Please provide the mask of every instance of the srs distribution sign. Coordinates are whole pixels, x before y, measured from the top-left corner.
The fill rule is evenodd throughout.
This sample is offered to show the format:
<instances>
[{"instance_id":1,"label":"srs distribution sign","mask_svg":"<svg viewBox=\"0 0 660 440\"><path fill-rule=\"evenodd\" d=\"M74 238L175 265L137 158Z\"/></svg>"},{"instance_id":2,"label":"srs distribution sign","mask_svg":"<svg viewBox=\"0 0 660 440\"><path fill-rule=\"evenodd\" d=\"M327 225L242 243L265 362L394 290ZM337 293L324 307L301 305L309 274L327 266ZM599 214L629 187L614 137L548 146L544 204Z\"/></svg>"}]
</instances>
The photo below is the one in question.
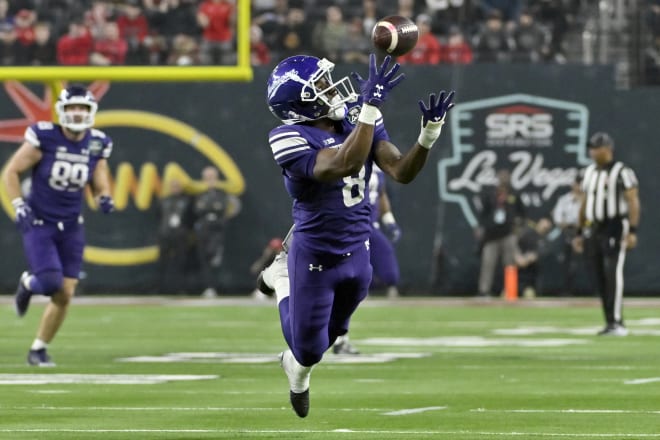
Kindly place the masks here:
<instances>
[{"instance_id":1,"label":"srs distribution sign","mask_svg":"<svg viewBox=\"0 0 660 440\"><path fill-rule=\"evenodd\" d=\"M441 200L459 204L467 222L473 227L478 225L475 203L484 186L497 184L497 170L508 169L511 173L511 185L531 212L548 216L557 198L573 183L581 167L589 163L586 147L588 110L583 104L523 94L515 94L458 104L451 113L452 156L438 162L439 192Z\"/></svg>"},{"instance_id":2,"label":"srs distribution sign","mask_svg":"<svg viewBox=\"0 0 660 440\"><path fill-rule=\"evenodd\" d=\"M231 194L239 195L243 193L245 188L245 181L238 167L231 157L213 140L193 127L175 119L155 113L130 110L111 110L97 112L95 127L129 127L154 131L176 139L200 153L219 169L224 179L219 182L218 187ZM129 196L132 196L136 208L143 211L150 207L152 198L160 196L164 183L176 177L189 192L201 192L204 188L203 184L190 178L187 172L177 163L169 162L163 166L163 175L161 179L156 164L148 162L139 166L140 172L136 177L134 170L138 165L125 162L118 164L113 181L113 195L118 213L128 208ZM0 141L22 143L24 130L31 124L39 120L52 120L52 95L50 89L45 89L43 98L39 98L19 82L9 81L4 84L7 93L26 117L22 119L0 121ZM150 263L158 260L158 248L155 244L151 246L117 248L97 247L93 243L86 246L84 258L87 263L110 265L134 265ZM106 82L95 82L89 88L99 100L107 91L110 85ZM5 211L9 217L13 219L13 209L4 188L0 188L0 200ZM96 210L91 193L87 191L87 203Z\"/></svg>"}]
</instances>

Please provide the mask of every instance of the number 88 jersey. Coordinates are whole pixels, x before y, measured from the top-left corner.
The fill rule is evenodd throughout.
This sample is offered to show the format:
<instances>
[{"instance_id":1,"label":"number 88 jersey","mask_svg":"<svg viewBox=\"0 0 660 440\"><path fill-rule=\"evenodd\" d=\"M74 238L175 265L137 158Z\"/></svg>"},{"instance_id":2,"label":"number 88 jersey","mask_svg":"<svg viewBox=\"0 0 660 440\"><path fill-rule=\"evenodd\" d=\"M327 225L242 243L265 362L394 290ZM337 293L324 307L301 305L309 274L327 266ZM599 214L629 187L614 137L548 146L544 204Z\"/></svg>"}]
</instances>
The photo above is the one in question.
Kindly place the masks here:
<instances>
[{"instance_id":1,"label":"number 88 jersey","mask_svg":"<svg viewBox=\"0 0 660 440\"><path fill-rule=\"evenodd\" d=\"M99 160L108 158L112 151L112 140L101 130L87 129L81 141L72 141L65 136L60 125L49 122L39 122L27 128L24 139L42 152L42 157L32 170L31 189L27 198L37 218L51 222L67 222L76 221L81 213L83 193L86 184L91 181L94 171Z\"/></svg>"}]
</instances>

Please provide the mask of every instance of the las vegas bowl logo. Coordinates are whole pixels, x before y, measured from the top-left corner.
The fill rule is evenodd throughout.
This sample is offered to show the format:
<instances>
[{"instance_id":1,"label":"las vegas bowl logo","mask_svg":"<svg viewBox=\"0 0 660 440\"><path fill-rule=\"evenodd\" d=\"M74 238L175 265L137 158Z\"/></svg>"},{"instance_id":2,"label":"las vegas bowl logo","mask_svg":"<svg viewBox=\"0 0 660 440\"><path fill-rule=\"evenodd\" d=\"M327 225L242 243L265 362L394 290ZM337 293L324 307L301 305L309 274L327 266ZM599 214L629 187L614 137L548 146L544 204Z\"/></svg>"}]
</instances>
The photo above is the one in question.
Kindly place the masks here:
<instances>
[{"instance_id":1,"label":"las vegas bowl logo","mask_svg":"<svg viewBox=\"0 0 660 440\"><path fill-rule=\"evenodd\" d=\"M478 225L474 202L485 185L495 185L497 181L496 174L499 169L508 169L511 173L511 184L528 209L529 215L548 216L558 196L565 192L573 182L580 168L589 163L586 147L588 120L588 110L583 104L523 94L515 94L458 104L451 113L452 156L438 162L440 200L459 204L467 222L474 227Z\"/></svg>"}]
</instances>

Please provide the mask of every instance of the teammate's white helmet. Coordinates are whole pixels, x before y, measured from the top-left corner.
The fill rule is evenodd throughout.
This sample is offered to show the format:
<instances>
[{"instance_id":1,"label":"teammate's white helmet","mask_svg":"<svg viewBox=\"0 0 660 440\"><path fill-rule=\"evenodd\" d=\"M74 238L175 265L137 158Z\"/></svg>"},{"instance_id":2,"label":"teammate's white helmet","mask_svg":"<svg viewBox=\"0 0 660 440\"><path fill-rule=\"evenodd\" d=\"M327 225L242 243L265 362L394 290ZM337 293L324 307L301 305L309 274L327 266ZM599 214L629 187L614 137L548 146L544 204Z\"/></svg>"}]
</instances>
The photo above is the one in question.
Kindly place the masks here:
<instances>
[{"instance_id":1,"label":"teammate's white helmet","mask_svg":"<svg viewBox=\"0 0 660 440\"><path fill-rule=\"evenodd\" d=\"M61 92L56 103L55 108L58 115L60 125L76 132L79 132L92 127L94 124L94 120L98 105L93 94L82 86L69 86ZM66 107L73 104L80 104L85 105L89 108L88 112L76 110L67 110Z\"/></svg>"}]
</instances>

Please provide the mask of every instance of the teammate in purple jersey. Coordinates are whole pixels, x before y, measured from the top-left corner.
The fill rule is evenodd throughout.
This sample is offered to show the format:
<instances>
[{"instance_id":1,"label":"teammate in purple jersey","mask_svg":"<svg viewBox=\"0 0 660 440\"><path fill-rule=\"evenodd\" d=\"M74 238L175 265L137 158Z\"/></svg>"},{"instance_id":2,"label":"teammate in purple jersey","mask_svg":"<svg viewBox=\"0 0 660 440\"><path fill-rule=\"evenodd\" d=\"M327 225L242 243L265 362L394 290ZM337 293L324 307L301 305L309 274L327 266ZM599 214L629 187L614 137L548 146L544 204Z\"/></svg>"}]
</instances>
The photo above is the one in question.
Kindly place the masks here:
<instances>
[{"instance_id":1,"label":"teammate in purple jersey","mask_svg":"<svg viewBox=\"0 0 660 440\"><path fill-rule=\"evenodd\" d=\"M395 298L399 296L398 287L400 276L399 268L394 245L401 237L401 230L397 223L391 208L390 201L386 189L386 177L382 170L375 164L369 184L369 198L372 209L371 219L372 223L372 230L370 238L370 258L374 276L371 287L386 286L386 295L390 298Z\"/></svg>"},{"instance_id":2,"label":"teammate in purple jersey","mask_svg":"<svg viewBox=\"0 0 660 440\"><path fill-rule=\"evenodd\" d=\"M25 133L25 141L9 160L2 177L3 184L15 210L16 222L23 239L23 246L30 270L21 275L15 298L16 311L19 317L25 316L32 294L46 295L51 299L42 315L37 334L27 358L29 364L39 366L55 366L47 352L47 345L52 341L64 320L80 274L85 243L83 220L81 213L84 188L89 184L100 208L105 214L114 210L114 204L110 194L110 180L107 160L112 150L112 141L104 132L92 128L98 104L91 92L80 86L71 86L61 91L55 107L60 124L42 121L30 126ZM24 200L21 194L20 173L31 171L31 190Z\"/></svg>"},{"instance_id":3,"label":"teammate in purple jersey","mask_svg":"<svg viewBox=\"0 0 660 440\"><path fill-rule=\"evenodd\" d=\"M370 216L371 209L365 194L366 184L369 180L374 162L388 175L398 182L410 183L423 167L430 149L440 134L446 113L452 107L453 93L430 94L428 106L420 100L422 116L421 131L417 141L407 153L403 154L389 140L379 108L384 103L392 89L403 80L403 75L396 76L400 66L396 64L390 69L391 57L386 57L379 68L372 53L370 57L369 76L365 79L354 73L361 93L355 93L348 76L334 83L331 74L334 64L327 60L305 55L289 57L278 64L268 78L267 99L270 111L285 124L270 131L269 141L275 160L282 170L285 187L293 199L294 238L289 249L288 258L289 293L276 289L282 329L288 348L280 355L281 363L289 381L291 405L299 417L307 416L309 409L309 385L311 371L338 336L347 332L351 315L368 293L372 272L369 256Z\"/></svg>"}]
</instances>

